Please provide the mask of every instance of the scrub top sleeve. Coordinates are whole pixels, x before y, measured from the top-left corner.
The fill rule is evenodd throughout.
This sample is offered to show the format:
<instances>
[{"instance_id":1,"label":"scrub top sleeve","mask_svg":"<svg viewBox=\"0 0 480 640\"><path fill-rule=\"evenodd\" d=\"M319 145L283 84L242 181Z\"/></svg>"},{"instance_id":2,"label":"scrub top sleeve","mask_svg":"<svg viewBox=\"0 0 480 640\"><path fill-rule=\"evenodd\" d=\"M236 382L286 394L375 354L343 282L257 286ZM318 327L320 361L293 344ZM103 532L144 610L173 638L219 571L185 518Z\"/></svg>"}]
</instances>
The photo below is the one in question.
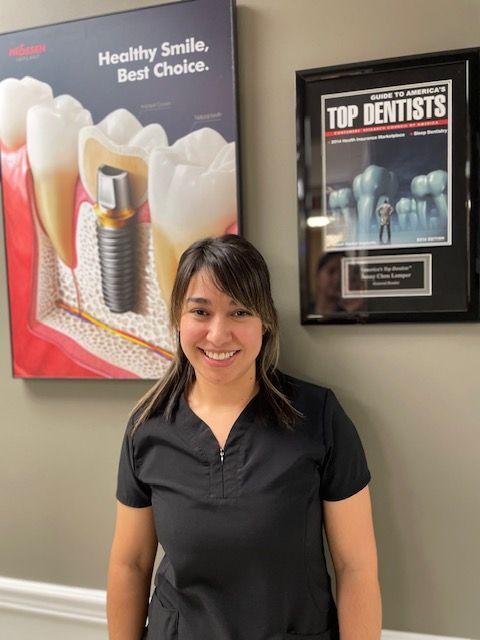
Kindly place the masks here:
<instances>
[{"instance_id":1,"label":"scrub top sleeve","mask_svg":"<svg viewBox=\"0 0 480 640\"><path fill-rule=\"evenodd\" d=\"M325 402L324 419L324 433L325 455L321 469L321 486L320 493L323 500L336 501L350 497L365 487L371 478L362 444L355 427L343 409L332 391L328 390Z\"/></svg>"},{"instance_id":2,"label":"scrub top sleeve","mask_svg":"<svg viewBox=\"0 0 480 640\"><path fill-rule=\"evenodd\" d=\"M116 496L119 501L128 506L137 508L146 507L151 505L151 487L140 480L136 471L133 436L131 434L131 418L128 422L122 444L118 469L117 486Z\"/></svg>"}]
</instances>

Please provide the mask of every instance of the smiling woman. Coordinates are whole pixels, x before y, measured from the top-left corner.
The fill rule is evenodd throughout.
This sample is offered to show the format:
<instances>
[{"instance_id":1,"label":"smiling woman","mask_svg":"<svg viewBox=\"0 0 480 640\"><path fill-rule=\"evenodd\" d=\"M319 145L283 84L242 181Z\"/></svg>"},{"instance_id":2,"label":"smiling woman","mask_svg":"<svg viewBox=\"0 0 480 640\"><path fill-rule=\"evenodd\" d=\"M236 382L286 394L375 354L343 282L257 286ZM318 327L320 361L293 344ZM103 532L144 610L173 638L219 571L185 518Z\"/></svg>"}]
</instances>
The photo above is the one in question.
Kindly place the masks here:
<instances>
[{"instance_id":1,"label":"smiling woman","mask_svg":"<svg viewBox=\"0 0 480 640\"><path fill-rule=\"evenodd\" d=\"M288 639L341 640L378 640L380 633L380 601L368 487L370 476L358 434L331 391L287 376L278 371L278 325L266 263L252 244L234 234L195 242L181 257L171 299L171 326L178 333L177 353L169 371L133 408L125 435L119 464L117 521L110 562L107 606L110 640L284 640ZM331 591L322 542L324 524L337 575L338 615ZM155 578L155 591L148 604L150 579L158 541L166 552Z\"/></svg>"}]
</instances>

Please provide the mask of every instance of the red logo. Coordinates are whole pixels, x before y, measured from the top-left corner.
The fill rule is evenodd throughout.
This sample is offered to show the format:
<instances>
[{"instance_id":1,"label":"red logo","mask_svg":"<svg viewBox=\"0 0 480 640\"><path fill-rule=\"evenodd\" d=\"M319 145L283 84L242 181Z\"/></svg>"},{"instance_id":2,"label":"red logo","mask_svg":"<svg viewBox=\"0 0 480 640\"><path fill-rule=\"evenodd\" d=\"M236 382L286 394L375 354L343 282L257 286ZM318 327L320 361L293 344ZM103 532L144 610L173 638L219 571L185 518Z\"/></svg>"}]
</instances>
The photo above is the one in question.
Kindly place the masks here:
<instances>
[{"instance_id":1,"label":"red logo","mask_svg":"<svg viewBox=\"0 0 480 640\"><path fill-rule=\"evenodd\" d=\"M46 52L48 47L44 44L26 45L22 43L22 44L16 47L10 48L8 53L9 57L22 57L37 56Z\"/></svg>"}]
</instances>

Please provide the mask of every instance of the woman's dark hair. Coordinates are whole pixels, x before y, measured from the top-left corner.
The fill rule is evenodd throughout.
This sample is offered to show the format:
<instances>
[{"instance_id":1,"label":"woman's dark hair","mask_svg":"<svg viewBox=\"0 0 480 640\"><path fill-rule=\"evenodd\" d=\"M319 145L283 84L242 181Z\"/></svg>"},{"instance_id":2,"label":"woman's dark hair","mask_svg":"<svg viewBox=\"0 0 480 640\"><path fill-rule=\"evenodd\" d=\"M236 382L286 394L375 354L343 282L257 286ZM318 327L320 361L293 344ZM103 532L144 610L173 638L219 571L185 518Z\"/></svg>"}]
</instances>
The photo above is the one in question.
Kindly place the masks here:
<instances>
[{"instance_id":1,"label":"woman's dark hair","mask_svg":"<svg viewBox=\"0 0 480 640\"><path fill-rule=\"evenodd\" d=\"M338 254L336 253L329 252L327 253L323 253L320 257L318 261L316 269L316 273L317 273L323 269L329 263L334 259L338 260Z\"/></svg>"},{"instance_id":2,"label":"woman's dark hair","mask_svg":"<svg viewBox=\"0 0 480 640\"><path fill-rule=\"evenodd\" d=\"M256 373L259 386L260 418L266 418L268 414L273 415L280 424L290 429L302 414L294 408L285 393L283 378L276 370L279 354L279 330L277 313L272 299L269 272L265 260L252 244L240 236L229 234L223 236L207 238L194 243L183 253L180 259L170 301L170 327L176 334L176 354L166 373L137 403L130 413L133 431L153 415L162 415L168 420L172 419L179 399L182 393L189 390L195 378L195 371L182 350L178 336L185 297L192 277L202 270L207 270L218 288L261 319L264 330L261 349L256 362Z\"/></svg>"}]
</instances>

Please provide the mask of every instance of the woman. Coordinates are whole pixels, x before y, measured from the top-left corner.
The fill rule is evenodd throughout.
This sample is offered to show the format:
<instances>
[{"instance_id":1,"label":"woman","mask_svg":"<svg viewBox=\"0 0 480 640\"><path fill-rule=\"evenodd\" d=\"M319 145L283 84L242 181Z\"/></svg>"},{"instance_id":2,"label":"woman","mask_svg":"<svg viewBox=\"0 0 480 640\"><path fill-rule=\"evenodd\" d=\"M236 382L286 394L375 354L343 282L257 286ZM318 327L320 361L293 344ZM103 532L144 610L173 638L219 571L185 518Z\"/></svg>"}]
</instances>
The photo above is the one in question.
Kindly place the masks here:
<instances>
[{"instance_id":1,"label":"woman","mask_svg":"<svg viewBox=\"0 0 480 640\"><path fill-rule=\"evenodd\" d=\"M107 604L110 640L141 640L148 608L148 626L143 637L152 640L334 640L377 640L380 636L380 601L368 485L370 476L357 433L331 391L281 374L276 368L279 342L277 316L271 296L268 269L262 257L251 244L236 235L197 241L181 257L171 299L171 323L178 336L178 351L167 375L144 396L132 411L122 447L118 481L118 512L110 562ZM322 523L325 528L335 569L338 613L332 597L322 543ZM149 588L158 539L165 552L155 578L155 591L148 606Z\"/></svg>"},{"instance_id":2,"label":"woman","mask_svg":"<svg viewBox=\"0 0 480 640\"><path fill-rule=\"evenodd\" d=\"M343 310L340 304L341 296L341 256L337 253L324 253L318 261L315 277L315 299L313 312L322 315L328 315Z\"/></svg>"},{"instance_id":3,"label":"woman","mask_svg":"<svg viewBox=\"0 0 480 640\"><path fill-rule=\"evenodd\" d=\"M356 313L366 309L366 298L343 298L341 288L341 255L337 253L324 253L320 258L317 265L314 284L315 288L315 299L312 308L312 313L327 317L333 314L344 313ZM349 276L349 289L356 291L360 294L362 290L362 282L360 277L359 264L350 267Z\"/></svg>"}]
</instances>

